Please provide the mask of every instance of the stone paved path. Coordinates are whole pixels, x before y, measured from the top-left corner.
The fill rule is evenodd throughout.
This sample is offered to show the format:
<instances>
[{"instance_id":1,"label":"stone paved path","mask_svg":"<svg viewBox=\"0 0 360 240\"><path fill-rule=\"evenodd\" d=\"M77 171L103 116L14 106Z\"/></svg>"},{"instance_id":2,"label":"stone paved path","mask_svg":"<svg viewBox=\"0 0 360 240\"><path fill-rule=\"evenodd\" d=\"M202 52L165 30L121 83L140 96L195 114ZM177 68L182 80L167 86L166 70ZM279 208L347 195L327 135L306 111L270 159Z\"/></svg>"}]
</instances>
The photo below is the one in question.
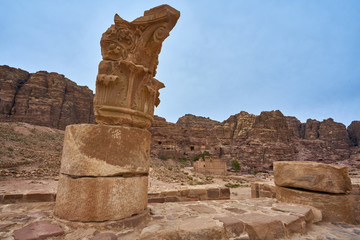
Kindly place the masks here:
<instances>
[{"instance_id":1,"label":"stone paved path","mask_svg":"<svg viewBox=\"0 0 360 240\"><path fill-rule=\"evenodd\" d=\"M26 230L30 224L39 224L39 222L48 226L41 230L44 235L52 233L59 234L63 231L62 236L50 235L47 239L59 240L64 239L146 239L227 239L300 239L327 240L360 239L360 226L354 226L341 223L326 223L318 222L320 218L318 212L307 206L278 203L273 199L262 199L202 201L171 203L157 203L149 204L150 210L145 218L141 221L135 217L128 225L123 225L116 221L100 223L76 223L60 220L53 216L54 202L38 203L29 203L7 204L0 205L0 239L28 239L19 237L15 238L17 232Z\"/></svg>"}]
</instances>

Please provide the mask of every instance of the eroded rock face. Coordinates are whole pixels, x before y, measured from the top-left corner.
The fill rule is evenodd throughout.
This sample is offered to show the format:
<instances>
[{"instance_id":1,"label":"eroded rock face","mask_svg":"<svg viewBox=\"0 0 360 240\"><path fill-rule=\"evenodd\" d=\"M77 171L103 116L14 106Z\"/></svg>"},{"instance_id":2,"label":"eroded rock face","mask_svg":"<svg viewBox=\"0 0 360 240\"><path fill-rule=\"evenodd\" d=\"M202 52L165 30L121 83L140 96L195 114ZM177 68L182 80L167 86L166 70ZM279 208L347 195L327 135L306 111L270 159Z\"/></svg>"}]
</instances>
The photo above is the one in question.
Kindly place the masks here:
<instances>
[{"instance_id":1,"label":"eroded rock face","mask_svg":"<svg viewBox=\"0 0 360 240\"><path fill-rule=\"evenodd\" d=\"M5 121L13 121L26 122L32 124L46 126L60 129L64 129L68 124L85 123L94 123L93 106L92 102L93 94L89 88L80 86L60 74L42 71L35 73L29 73L20 69L13 68L6 66L0 66L0 120Z\"/></svg>"},{"instance_id":2,"label":"eroded rock face","mask_svg":"<svg viewBox=\"0 0 360 240\"><path fill-rule=\"evenodd\" d=\"M351 140L355 146L359 146L360 144L360 121L353 121L349 126L347 129L349 136Z\"/></svg>"},{"instance_id":3,"label":"eroded rock face","mask_svg":"<svg viewBox=\"0 0 360 240\"><path fill-rule=\"evenodd\" d=\"M155 116L153 124L149 130L152 134L151 155L159 157L163 156L192 159L205 151L209 151L211 155L216 156L230 165L231 161L235 159L239 161L243 169L252 168L259 170L271 169L273 161L290 161L294 160L303 161L317 161L325 163L332 163L352 159L356 160L359 152L350 140L349 134L354 140L357 132L356 122L347 130L343 124L335 122L331 119L320 121L309 119L306 123L302 123L294 117L286 117L279 111L263 112L258 116L243 111L230 117L222 123L209 119L188 114L180 118L176 124L167 122L164 118Z\"/></svg>"},{"instance_id":4,"label":"eroded rock face","mask_svg":"<svg viewBox=\"0 0 360 240\"><path fill-rule=\"evenodd\" d=\"M330 193L342 194L350 192L352 188L348 172L348 167L344 166L324 164L320 163L305 161L285 161L283 162L274 162L274 180L276 185L283 187L290 187L314 191Z\"/></svg>"}]
</instances>

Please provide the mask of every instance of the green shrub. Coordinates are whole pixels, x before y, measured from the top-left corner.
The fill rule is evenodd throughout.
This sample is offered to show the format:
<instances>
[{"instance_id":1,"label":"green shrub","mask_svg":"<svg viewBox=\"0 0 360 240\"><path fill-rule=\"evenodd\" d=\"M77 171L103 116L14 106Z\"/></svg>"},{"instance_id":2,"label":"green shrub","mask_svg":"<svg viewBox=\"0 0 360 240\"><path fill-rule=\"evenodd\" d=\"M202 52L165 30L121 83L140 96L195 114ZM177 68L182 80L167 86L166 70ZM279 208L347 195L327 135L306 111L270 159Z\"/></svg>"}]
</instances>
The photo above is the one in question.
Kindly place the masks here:
<instances>
[{"instance_id":1,"label":"green shrub","mask_svg":"<svg viewBox=\"0 0 360 240\"><path fill-rule=\"evenodd\" d=\"M210 156L210 153L208 151L204 151L202 154L202 159L205 160L205 156Z\"/></svg>"},{"instance_id":2,"label":"green shrub","mask_svg":"<svg viewBox=\"0 0 360 240\"><path fill-rule=\"evenodd\" d=\"M228 183L224 185L227 187L232 188L236 188L240 187L240 184L236 184Z\"/></svg>"},{"instance_id":3,"label":"green shrub","mask_svg":"<svg viewBox=\"0 0 360 240\"><path fill-rule=\"evenodd\" d=\"M231 168L236 171L242 170L241 169L241 167L238 161L237 160L233 160L231 163Z\"/></svg>"},{"instance_id":4,"label":"green shrub","mask_svg":"<svg viewBox=\"0 0 360 240\"><path fill-rule=\"evenodd\" d=\"M200 158L199 156L194 156L193 159L194 162L198 161Z\"/></svg>"},{"instance_id":5,"label":"green shrub","mask_svg":"<svg viewBox=\"0 0 360 240\"><path fill-rule=\"evenodd\" d=\"M168 160L168 157L164 155L161 155L160 158L162 160Z\"/></svg>"}]
</instances>

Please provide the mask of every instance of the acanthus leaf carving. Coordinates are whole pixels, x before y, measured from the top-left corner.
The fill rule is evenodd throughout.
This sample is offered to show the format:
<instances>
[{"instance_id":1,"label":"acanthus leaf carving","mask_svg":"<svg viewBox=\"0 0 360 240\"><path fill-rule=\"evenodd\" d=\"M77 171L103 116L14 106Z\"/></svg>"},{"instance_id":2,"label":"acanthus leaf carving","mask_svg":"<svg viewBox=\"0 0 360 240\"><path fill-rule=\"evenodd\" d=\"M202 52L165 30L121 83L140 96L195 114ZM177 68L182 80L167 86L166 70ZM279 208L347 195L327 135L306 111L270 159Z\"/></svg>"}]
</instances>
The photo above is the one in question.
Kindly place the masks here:
<instances>
[{"instance_id":1,"label":"acanthus leaf carving","mask_svg":"<svg viewBox=\"0 0 360 240\"><path fill-rule=\"evenodd\" d=\"M162 43L169 35L169 33L175 25L180 15L178 11L167 5L162 5L144 12L144 16L138 18L131 22L126 21L116 14L114 18L114 24L110 26L103 35L100 43L103 60L99 65L99 71L96 83L96 92L94 100L94 110L97 123L117 125L124 125L145 128L149 128L152 121L154 110L154 106L158 106L160 102L159 97L159 89L163 88L164 84L155 79L156 70L158 63L158 56L161 50Z\"/></svg>"}]
</instances>

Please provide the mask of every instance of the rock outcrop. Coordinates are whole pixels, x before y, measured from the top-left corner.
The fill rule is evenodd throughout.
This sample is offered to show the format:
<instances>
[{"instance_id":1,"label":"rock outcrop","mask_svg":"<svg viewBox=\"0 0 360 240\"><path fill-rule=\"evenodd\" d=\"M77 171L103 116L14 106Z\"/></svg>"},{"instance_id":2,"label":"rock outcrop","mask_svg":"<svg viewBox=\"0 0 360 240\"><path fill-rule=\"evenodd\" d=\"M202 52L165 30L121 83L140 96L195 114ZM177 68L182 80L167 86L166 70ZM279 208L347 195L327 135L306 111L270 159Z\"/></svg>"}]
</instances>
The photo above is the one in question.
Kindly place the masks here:
<instances>
[{"instance_id":1,"label":"rock outcrop","mask_svg":"<svg viewBox=\"0 0 360 240\"><path fill-rule=\"evenodd\" d=\"M359 121L354 121L347 130L344 124L334 122L331 118L321 121L308 119L306 123L302 123L294 117L286 117L279 111L271 111L263 112L259 115L254 115L243 111L238 114L231 116L222 123L213 120L188 114L180 118L176 124L167 122L164 118L155 116L152 126L149 130L152 134L151 152L152 156L183 159L195 159L205 151L209 151L212 156L216 156L230 165L231 161L235 159L239 161L243 169L266 170L271 169L273 161L314 161L326 163L345 162L350 159L353 164L360 161L360 152L357 146L359 137Z\"/></svg>"},{"instance_id":2,"label":"rock outcrop","mask_svg":"<svg viewBox=\"0 0 360 240\"><path fill-rule=\"evenodd\" d=\"M359 146L360 142L360 121L353 121L349 126L347 130L351 141L352 141L355 146Z\"/></svg>"},{"instance_id":3,"label":"rock outcrop","mask_svg":"<svg viewBox=\"0 0 360 240\"><path fill-rule=\"evenodd\" d=\"M93 104L93 93L87 86L79 86L59 73L49 73L45 71L41 71L34 73L29 73L23 70L14 68L7 66L0 66L0 121L11 121L26 122L32 124L45 126L54 128L63 129L69 124L86 123L94 123Z\"/></svg>"},{"instance_id":4,"label":"rock outcrop","mask_svg":"<svg viewBox=\"0 0 360 240\"><path fill-rule=\"evenodd\" d=\"M244 170L248 169L265 170L272 168L272 162L277 161L306 160L327 163L341 162L345 164L360 165L360 121L353 121L347 129L343 124L335 122L331 118L321 121L309 119L303 124L295 117L284 116L280 111L270 111L255 115L242 111L221 122L188 114L182 117L175 123L169 123L163 118L156 116L149 130L152 134L151 149L151 155L161 158L195 159L206 151L226 162L229 166L232 160L237 159ZM13 68L6 66L0 66L0 121L16 121L62 129L70 124L87 123L94 123L93 102L93 92L86 87L80 87L60 74L41 71L36 73L29 73L20 69Z\"/></svg>"}]
</instances>

